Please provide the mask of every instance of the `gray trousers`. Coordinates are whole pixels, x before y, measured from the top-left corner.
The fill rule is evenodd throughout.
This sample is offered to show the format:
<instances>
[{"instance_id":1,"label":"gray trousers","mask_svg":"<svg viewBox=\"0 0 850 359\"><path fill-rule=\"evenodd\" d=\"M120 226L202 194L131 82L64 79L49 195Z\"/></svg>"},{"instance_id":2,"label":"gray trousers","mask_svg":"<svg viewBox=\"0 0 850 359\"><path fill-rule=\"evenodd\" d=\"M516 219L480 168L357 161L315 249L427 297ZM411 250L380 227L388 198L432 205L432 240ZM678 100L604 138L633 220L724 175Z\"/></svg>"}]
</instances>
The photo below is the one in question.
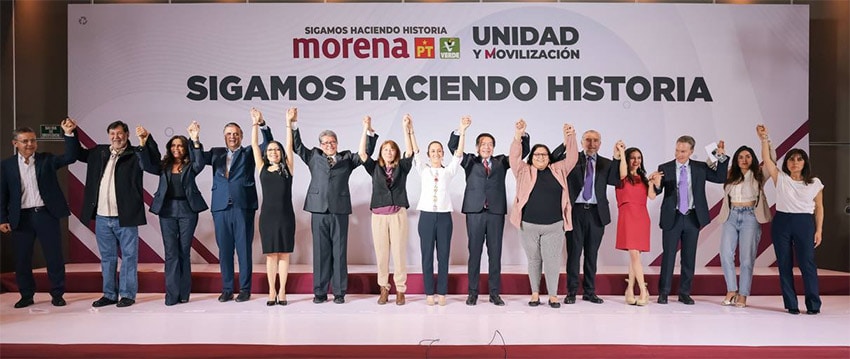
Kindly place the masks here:
<instances>
[{"instance_id":1,"label":"gray trousers","mask_svg":"<svg viewBox=\"0 0 850 359\"><path fill-rule=\"evenodd\" d=\"M534 224L522 221L520 233L522 238L522 245L527 255L529 279L532 293L539 293L541 277L544 272L545 274L547 292L551 296L557 295L560 266L563 261L564 236L563 232L563 221L545 225Z\"/></svg>"}]
</instances>

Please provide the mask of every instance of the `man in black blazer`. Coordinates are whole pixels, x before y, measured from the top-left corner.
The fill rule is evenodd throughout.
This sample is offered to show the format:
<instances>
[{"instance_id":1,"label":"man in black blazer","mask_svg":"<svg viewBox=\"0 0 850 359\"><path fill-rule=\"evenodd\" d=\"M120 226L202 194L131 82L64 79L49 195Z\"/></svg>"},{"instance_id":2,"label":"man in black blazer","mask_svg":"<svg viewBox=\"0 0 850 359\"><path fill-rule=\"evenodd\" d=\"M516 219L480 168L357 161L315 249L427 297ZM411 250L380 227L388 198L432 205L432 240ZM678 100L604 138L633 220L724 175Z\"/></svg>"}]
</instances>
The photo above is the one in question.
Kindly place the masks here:
<instances>
[{"instance_id":1,"label":"man in black blazer","mask_svg":"<svg viewBox=\"0 0 850 359\"><path fill-rule=\"evenodd\" d=\"M690 295L694 272L697 242L700 229L710 223L709 211L705 191L705 182L725 183L728 163L723 141L719 141L716 153L718 160L716 168L712 169L707 163L690 160L695 144L694 137L685 135L677 139L674 160L659 165L658 171L663 175L660 188L656 188L656 194L664 193L661 209L660 226L662 230L662 259L658 300L658 304L667 304L671 287L677 249L681 245L681 274L678 296L679 301L688 305L695 304Z\"/></svg>"},{"instance_id":2,"label":"man in black blazer","mask_svg":"<svg viewBox=\"0 0 850 359\"><path fill-rule=\"evenodd\" d=\"M586 130L582 136L583 152L579 153L577 164L569 174L567 179L572 209L572 218L573 230L566 232L567 260L566 266L567 278L567 294L564 303L574 305L579 285L579 277L581 257L584 252L582 299L599 305L605 301L596 295L595 278L597 267L598 252L604 235L604 227L611 222L609 203L607 196L607 185L619 185L619 158L613 161L598 154L601 143L601 134L595 130ZM560 144L553 152L554 159L559 160L564 159L564 145Z\"/></svg>"},{"instance_id":3,"label":"man in black blazer","mask_svg":"<svg viewBox=\"0 0 850 359\"><path fill-rule=\"evenodd\" d=\"M258 204L255 180L256 173L253 152L251 146L242 146L243 132L239 124L231 122L225 125L223 132L226 147L214 147L203 153L204 163L213 167L212 201L210 206L215 226L216 241L219 248L219 256L222 281L222 292L218 298L219 303L233 300L234 286L234 250L239 260L239 292L235 302L244 302L250 299L252 284L252 246L254 234L254 220ZM262 152L273 137L270 129L263 120L259 125L263 137ZM200 146L200 142L194 141L194 146Z\"/></svg>"},{"instance_id":4,"label":"man in black blazer","mask_svg":"<svg viewBox=\"0 0 850 359\"><path fill-rule=\"evenodd\" d=\"M338 139L336 134L330 130L322 131L319 136L320 148L315 147L310 149L304 145L294 119L292 124L294 152L304 161L311 173L311 178L304 206L305 211L311 212L311 228L313 236L313 279L314 303L322 303L327 301L328 286L330 282L334 295L333 303L342 304L347 290L347 248L349 216L352 212L349 185L349 179L353 170L362 164L359 154L348 151L337 152ZM366 116L363 121L368 121L369 131L366 153L371 156L375 148L378 136L371 128L370 118Z\"/></svg>"},{"instance_id":5,"label":"man in black blazer","mask_svg":"<svg viewBox=\"0 0 850 359\"><path fill-rule=\"evenodd\" d=\"M48 277L51 283L50 293L52 297L51 303L55 306L63 306L67 303L63 300L64 290L65 272L61 241L60 219L70 215L68 206L57 180L57 170L75 162L79 145L78 139L75 135L76 123L67 117L61 124L64 132L65 151L62 156L37 152L38 146L35 132L30 128L20 128L14 131L13 143L17 154L0 162L0 172L2 176L0 183L0 232L10 233L15 252L16 264L16 281L22 298L13 307L22 308L34 304L35 283L32 272L32 261L33 249L36 237L41 241L42 252L47 264Z\"/></svg>"},{"instance_id":6,"label":"man in black blazer","mask_svg":"<svg viewBox=\"0 0 850 359\"><path fill-rule=\"evenodd\" d=\"M80 148L78 160L87 164L86 182L83 205L80 220L85 222L95 219L95 235L101 260L103 283L103 296L91 304L94 308L115 304L119 307L126 307L134 304L138 288L137 268L138 260L138 226L146 224L146 216L143 198L143 170L154 170L150 164L158 162L161 155L152 136L141 126L136 127L136 134L140 141L140 146L134 147L129 142L129 132L127 124L119 120L111 123L107 129L111 144L100 144L91 149ZM121 254L120 280L116 281L119 246ZM146 160L141 160L140 156L151 156ZM116 282L120 282L120 287L116 288Z\"/></svg>"},{"instance_id":7,"label":"man in black blazer","mask_svg":"<svg viewBox=\"0 0 850 359\"><path fill-rule=\"evenodd\" d=\"M480 133L476 139L477 154L464 153L461 164L466 174L466 184L462 207L462 211L466 216L469 255L468 266L468 292L467 305L476 305L479 292L480 267L483 248L486 242L489 263L488 272L488 280L489 302L499 306L506 305L500 296L501 280L501 258L504 224L507 207L505 177L510 167L508 155L493 155L495 140L490 133ZM459 131L453 131L448 142L449 153L456 153L459 143ZM522 158L529 154L529 136L527 132L522 138Z\"/></svg>"}]
</instances>

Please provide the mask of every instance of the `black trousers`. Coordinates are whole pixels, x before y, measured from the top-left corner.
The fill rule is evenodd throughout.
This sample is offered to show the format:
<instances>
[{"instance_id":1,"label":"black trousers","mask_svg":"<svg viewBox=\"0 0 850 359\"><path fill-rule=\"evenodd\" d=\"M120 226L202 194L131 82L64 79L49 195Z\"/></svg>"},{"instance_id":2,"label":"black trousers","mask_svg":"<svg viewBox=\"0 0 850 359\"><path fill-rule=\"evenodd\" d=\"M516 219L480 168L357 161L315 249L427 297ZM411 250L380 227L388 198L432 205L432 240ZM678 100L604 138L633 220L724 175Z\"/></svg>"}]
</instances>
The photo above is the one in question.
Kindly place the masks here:
<instances>
[{"instance_id":1,"label":"black trousers","mask_svg":"<svg viewBox=\"0 0 850 359\"><path fill-rule=\"evenodd\" d=\"M328 292L329 283L335 296L345 296L347 289L347 247L349 216L348 214L312 213L311 220L311 226L313 237L313 288L315 296L326 296Z\"/></svg>"},{"instance_id":2,"label":"black trousers","mask_svg":"<svg viewBox=\"0 0 850 359\"><path fill-rule=\"evenodd\" d=\"M32 259L36 237L40 242L43 255L46 261L48 276L51 283L50 295L55 297L64 295L65 289L65 273L64 260L62 252L60 224L59 219L54 217L41 206L40 210L26 209L21 211L20 221L16 229L12 230L11 237L15 249L16 263L16 280L22 298L33 298L36 287L32 269Z\"/></svg>"},{"instance_id":3,"label":"black trousers","mask_svg":"<svg viewBox=\"0 0 850 359\"><path fill-rule=\"evenodd\" d=\"M671 291L672 280L677 250L681 246L681 256L680 261L681 267L680 279L678 295L690 295L694 273L695 265L695 260L698 237L700 230L695 211L691 211L686 216L677 211L674 225L671 229L662 230L662 258L661 271L659 281L659 295L669 295Z\"/></svg>"},{"instance_id":4,"label":"black trousers","mask_svg":"<svg viewBox=\"0 0 850 359\"><path fill-rule=\"evenodd\" d=\"M584 254L583 274L583 294L595 294L595 278L597 266L598 251L600 247L604 233L604 227L601 222L595 205L587 205L577 202L572 208L573 230L566 232L567 256L566 268L567 276L567 287L568 295L575 295L579 286L579 274L582 252Z\"/></svg>"},{"instance_id":5,"label":"black trousers","mask_svg":"<svg viewBox=\"0 0 850 359\"><path fill-rule=\"evenodd\" d=\"M179 301L188 301L191 290L191 245L198 220L198 214L193 212L186 200L166 200L159 215L159 219L164 247L165 261L164 267L165 273L165 303L173 304Z\"/></svg>"},{"instance_id":6,"label":"black trousers","mask_svg":"<svg viewBox=\"0 0 850 359\"><path fill-rule=\"evenodd\" d=\"M813 215L806 213L787 213L777 211L771 226L771 234L779 271L780 284L785 309L798 309L798 301L794 283L793 267L794 257L796 257L803 281L805 298L805 305L808 310L820 310L822 303L819 294L819 285L814 254L814 236L815 228Z\"/></svg>"},{"instance_id":7,"label":"black trousers","mask_svg":"<svg viewBox=\"0 0 850 359\"><path fill-rule=\"evenodd\" d=\"M418 230L420 238L420 242L422 266L422 273L424 285L424 292L427 296L435 294L434 277L434 253L436 247L438 268L436 287L436 293L440 295L446 295L448 290L448 281L449 261L451 241L453 226L451 212L433 212L421 211L418 226Z\"/></svg>"},{"instance_id":8,"label":"black trousers","mask_svg":"<svg viewBox=\"0 0 850 359\"><path fill-rule=\"evenodd\" d=\"M501 257L505 215L485 211L478 213L466 213L466 219L468 238L468 248L469 252L468 269L469 295L477 295L479 291L480 267L483 248L486 243L489 264L488 271L488 290L490 295L499 295L501 283Z\"/></svg>"}]
</instances>

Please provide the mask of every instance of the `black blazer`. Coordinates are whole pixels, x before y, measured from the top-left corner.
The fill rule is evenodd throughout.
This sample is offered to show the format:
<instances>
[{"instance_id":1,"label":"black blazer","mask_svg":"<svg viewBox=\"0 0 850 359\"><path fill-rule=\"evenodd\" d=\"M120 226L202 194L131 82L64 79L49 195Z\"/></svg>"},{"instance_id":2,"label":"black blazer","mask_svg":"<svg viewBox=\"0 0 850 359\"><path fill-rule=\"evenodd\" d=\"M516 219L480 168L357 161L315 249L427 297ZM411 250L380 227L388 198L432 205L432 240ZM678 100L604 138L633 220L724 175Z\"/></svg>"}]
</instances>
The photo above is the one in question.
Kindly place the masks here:
<instances>
[{"instance_id":1,"label":"black blazer","mask_svg":"<svg viewBox=\"0 0 850 359\"><path fill-rule=\"evenodd\" d=\"M158 160L161 156L152 135L150 135L144 146L133 146L128 142L127 147L118 158L115 170L115 188L118 211L118 218L120 227L130 227L146 224L146 218L143 197L144 190L142 176L144 171L152 172L156 169L148 166ZM91 149L80 148L78 160L87 164L87 171L84 198L81 219L84 223L96 217L100 183L111 154L110 145L100 144ZM142 160L142 156L149 156L147 160Z\"/></svg>"},{"instance_id":2,"label":"black blazer","mask_svg":"<svg viewBox=\"0 0 850 359\"><path fill-rule=\"evenodd\" d=\"M401 158L398 167L393 171L392 178L392 186L388 187L386 181L386 174L383 168L379 166L377 161L375 161L369 156L363 164L365 169L372 177L372 193L370 205L370 209L393 205L406 208L409 208L409 204L406 189L407 176L412 168L413 156L405 158Z\"/></svg>"},{"instance_id":3,"label":"black blazer","mask_svg":"<svg viewBox=\"0 0 850 359\"><path fill-rule=\"evenodd\" d=\"M190 208L193 212L198 213L208 209L208 207L197 186L196 177L205 168L202 145L197 149L191 144L189 144L190 148L188 154L190 158L189 164L180 174L180 181ZM168 180L170 169L163 171L161 159L145 167L151 169L156 168L156 171L147 171L150 173L159 176L159 182L157 190L153 198L149 211L158 215L164 203L169 184ZM149 158L149 156L142 156L143 160Z\"/></svg>"},{"instance_id":4,"label":"black blazer","mask_svg":"<svg viewBox=\"0 0 850 359\"><path fill-rule=\"evenodd\" d=\"M604 227L611 222L609 203L607 196L607 185L620 186L619 172L620 160L611 160L598 154L594 170L594 190L597 202L596 211ZM584 187L584 178L587 165L587 158L583 151L580 151L578 155L578 162L568 175L567 181L569 189L571 204L574 206ZM552 152L553 157L553 161L563 160L565 156L563 143Z\"/></svg>"},{"instance_id":5,"label":"black blazer","mask_svg":"<svg viewBox=\"0 0 850 359\"><path fill-rule=\"evenodd\" d=\"M491 155L491 165L490 176L486 175L482 158L474 154L464 153L461 162L466 174L466 184L462 207L462 213L478 213L484 210L485 200L488 205L488 211L495 214L507 214L507 205L505 183L505 178L510 166L508 155ZM447 144L451 154L455 153L459 144L459 135L453 131ZM527 132L521 140L523 158L527 156L530 150L529 145L530 137Z\"/></svg>"},{"instance_id":6,"label":"black blazer","mask_svg":"<svg viewBox=\"0 0 850 359\"><path fill-rule=\"evenodd\" d=\"M212 201L211 208L212 212L224 210L230 205L243 209L254 210L258 209L258 202L255 182L256 166L251 146L243 146L236 150L233 156L229 174L227 176L227 147L215 147L206 152L202 152L204 164L213 166ZM274 140L269 126L265 126L260 130L264 141L260 144L260 148L263 152L269 141Z\"/></svg>"},{"instance_id":7,"label":"black blazer","mask_svg":"<svg viewBox=\"0 0 850 359\"><path fill-rule=\"evenodd\" d=\"M349 179L353 170L362 163L358 154L347 151L338 152L336 156L337 160L332 169L328 163L327 158L321 149L315 147L308 149L302 142L299 129L293 129L293 150L303 160L310 170L311 177L303 210L313 213L352 214L349 184ZM378 136L377 133L373 136L367 136L367 156L371 156L375 148Z\"/></svg>"},{"instance_id":8,"label":"black blazer","mask_svg":"<svg viewBox=\"0 0 850 359\"><path fill-rule=\"evenodd\" d=\"M691 174L691 183L694 207L700 228L704 227L710 223L709 211L705 191L705 185L706 181L723 184L725 182L727 174L727 168L729 160L717 163L717 168L713 170L705 163L692 160L689 161ZM658 171L664 173L661 184L661 189L656 189L656 194L664 193L661 209L660 227L664 230L671 229L674 225L678 202L677 179L677 165L675 160L659 165Z\"/></svg>"},{"instance_id":9,"label":"black blazer","mask_svg":"<svg viewBox=\"0 0 850 359\"><path fill-rule=\"evenodd\" d=\"M64 155L56 156L50 153L38 153L33 154L37 182L40 195L49 214L57 218L62 218L70 215L69 208L57 179L57 170L76 161L80 144L77 136L64 136L65 150ZM19 223L22 197L22 186L17 153L15 155L0 162L0 173L2 173L2 180L0 180L0 223L9 223L12 229L16 229Z\"/></svg>"}]
</instances>

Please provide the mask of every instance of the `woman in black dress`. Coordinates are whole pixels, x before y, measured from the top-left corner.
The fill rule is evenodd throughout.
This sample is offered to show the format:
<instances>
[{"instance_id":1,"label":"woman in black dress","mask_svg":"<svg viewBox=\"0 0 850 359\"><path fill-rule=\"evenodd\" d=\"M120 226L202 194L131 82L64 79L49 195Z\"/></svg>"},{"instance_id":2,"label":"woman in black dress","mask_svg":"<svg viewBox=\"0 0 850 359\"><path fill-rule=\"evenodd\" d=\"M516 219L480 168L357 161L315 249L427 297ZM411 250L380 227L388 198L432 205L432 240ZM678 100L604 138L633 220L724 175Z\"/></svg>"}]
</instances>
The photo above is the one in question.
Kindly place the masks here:
<instances>
[{"instance_id":1,"label":"woman in black dress","mask_svg":"<svg viewBox=\"0 0 850 359\"><path fill-rule=\"evenodd\" d=\"M291 123L297 116L297 108L288 109L286 115L286 146L276 141L271 141L266 145L265 155L261 151L258 141L258 133L259 123L265 123L261 112L252 108L251 113L253 123L252 130L252 147L255 163L263 165L257 167L262 190L262 202L259 219L259 228L263 252L266 256L266 265L269 288L269 300L265 303L269 306L276 305L287 305L285 293L286 283L288 273L290 253L294 251L295 237L295 218L292 203L292 191L293 155ZM280 281L279 290L276 290L276 280L279 275Z\"/></svg>"}]
</instances>

